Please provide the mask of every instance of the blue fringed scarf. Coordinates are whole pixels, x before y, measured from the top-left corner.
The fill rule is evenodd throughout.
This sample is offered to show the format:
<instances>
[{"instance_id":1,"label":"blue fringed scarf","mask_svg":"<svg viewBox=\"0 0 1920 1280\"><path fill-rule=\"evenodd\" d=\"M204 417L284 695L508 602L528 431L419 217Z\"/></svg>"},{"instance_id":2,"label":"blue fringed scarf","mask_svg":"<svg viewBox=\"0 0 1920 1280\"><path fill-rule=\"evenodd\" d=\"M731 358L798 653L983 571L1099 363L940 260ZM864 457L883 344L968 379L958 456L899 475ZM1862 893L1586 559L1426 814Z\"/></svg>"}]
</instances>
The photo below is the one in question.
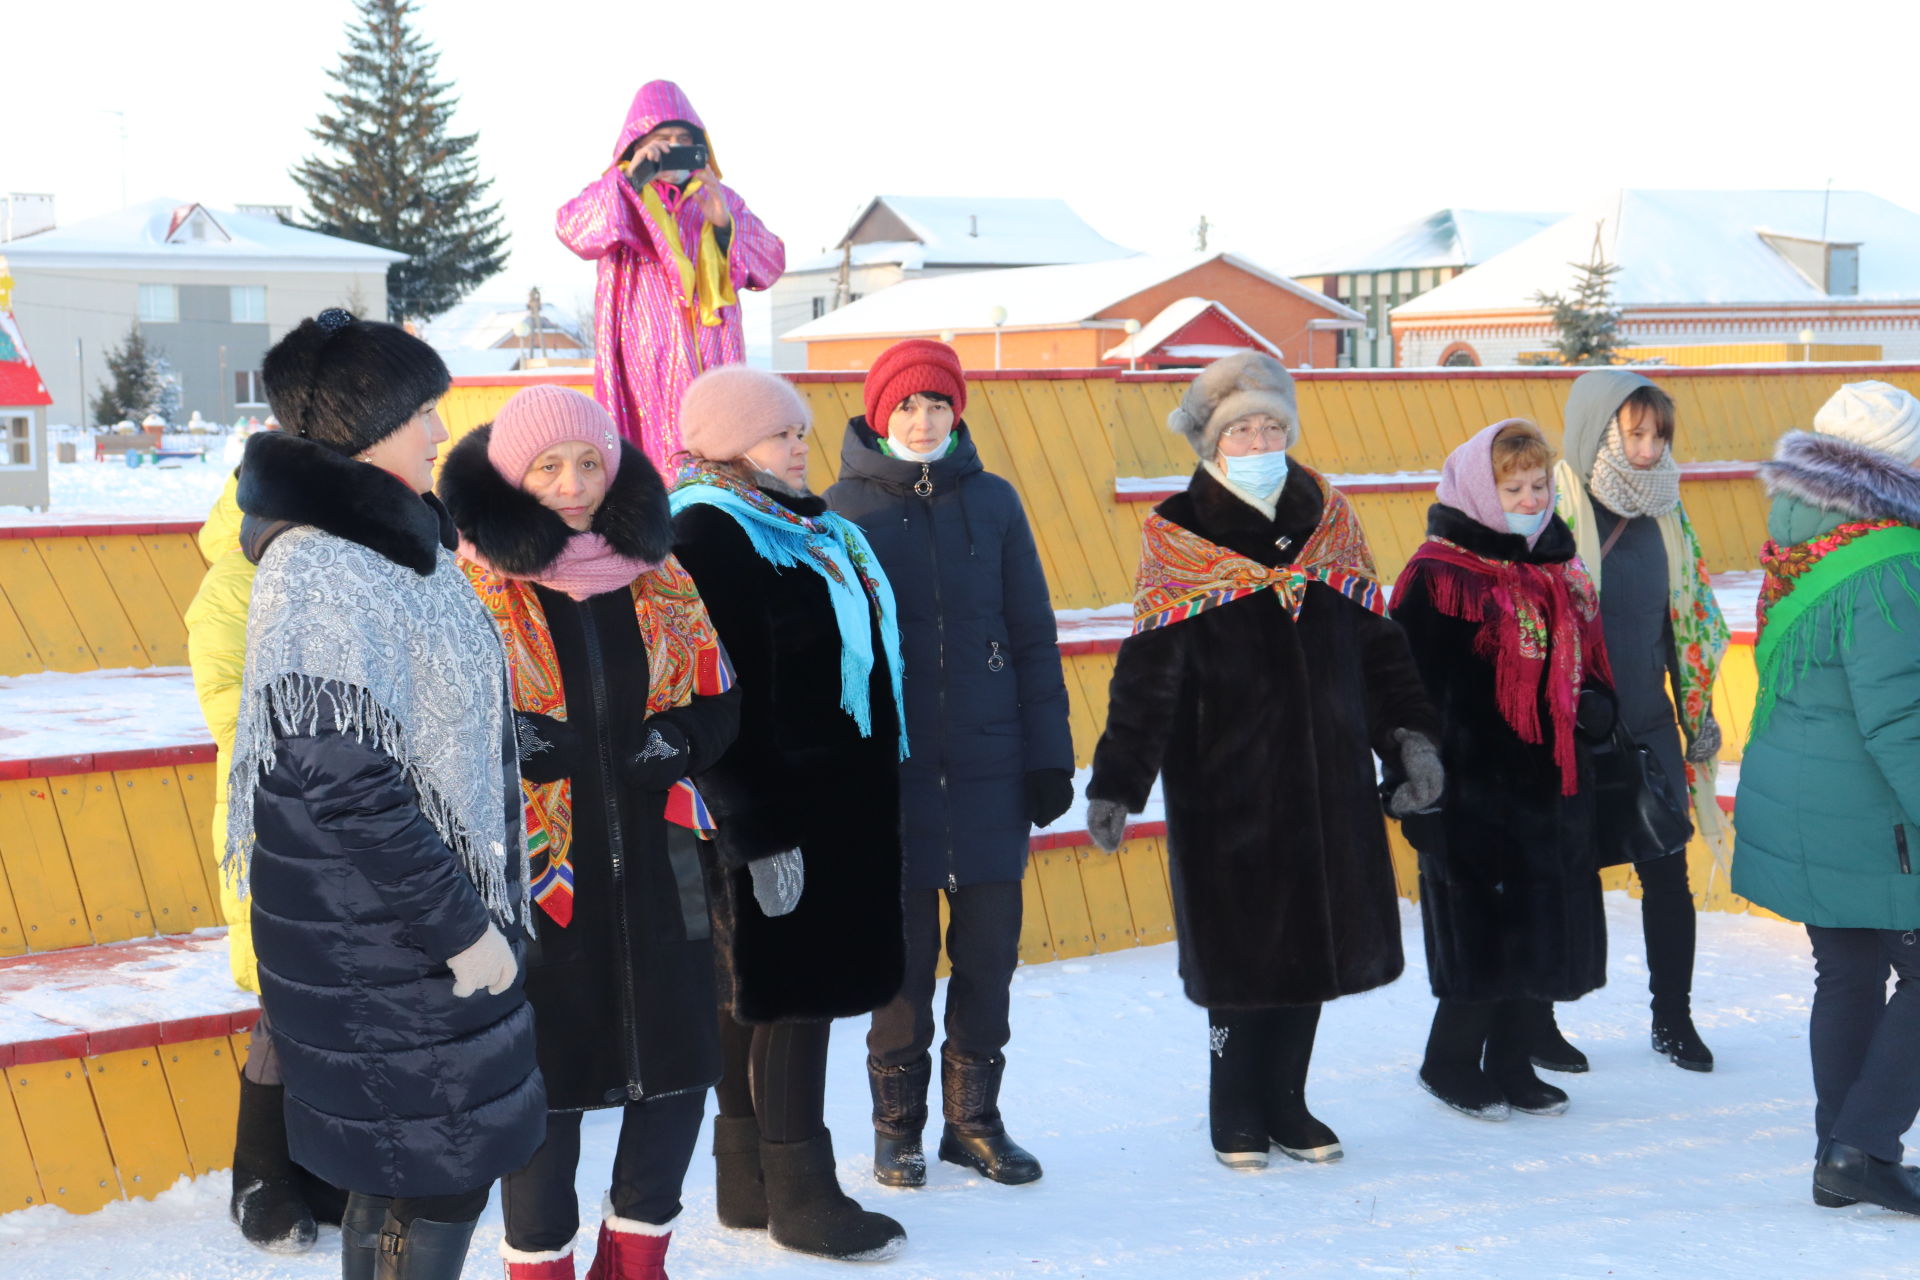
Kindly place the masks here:
<instances>
[{"instance_id":1,"label":"blue fringed scarf","mask_svg":"<svg viewBox=\"0 0 1920 1280\"><path fill-rule=\"evenodd\" d=\"M802 566L818 574L827 585L842 641L840 706L854 720L863 736L872 736L869 679L874 661L870 618L877 618L890 674L899 728L899 757L904 760L908 753L902 678L903 668L895 598L859 526L832 512L809 518L799 515L711 463L691 461L681 467L668 501L675 516L690 506L705 503L727 512L741 526L756 554L777 568Z\"/></svg>"}]
</instances>

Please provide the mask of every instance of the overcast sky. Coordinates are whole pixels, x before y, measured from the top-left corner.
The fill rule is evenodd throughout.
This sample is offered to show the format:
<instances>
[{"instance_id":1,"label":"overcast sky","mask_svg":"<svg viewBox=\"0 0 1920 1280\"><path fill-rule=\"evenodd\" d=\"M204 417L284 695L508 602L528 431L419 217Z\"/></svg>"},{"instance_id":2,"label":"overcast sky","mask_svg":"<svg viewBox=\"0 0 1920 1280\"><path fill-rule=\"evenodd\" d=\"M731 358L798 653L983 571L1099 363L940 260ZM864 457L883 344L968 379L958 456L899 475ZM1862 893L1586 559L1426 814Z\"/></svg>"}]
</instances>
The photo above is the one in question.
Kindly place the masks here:
<instances>
[{"instance_id":1,"label":"overcast sky","mask_svg":"<svg viewBox=\"0 0 1920 1280\"><path fill-rule=\"evenodd\" d=\"M1446 207L1576 209L1612 187L1863 188L1920 210L1912 59L1920 41L1920 6L1906 0L1770 3L1688 0L1587 5L1493 0L1297 4L970 0L966 3L571 0L420 0L416 19L460 97L457 126L472 133L513 235L509 265L479 296L520 297L535 283L557 304L591 297L592 271L554 241L552 212L603 169L634 88L652 77L679 80L705 117L728 180L801 259L829 245L872 193L1063 197L1108 238L1148 252L1190 249L1203 212L1217 248L1238 249L1280 269L1306 265L1316 250ZM212 204L300 202L287 170L305 152L355 9L350 0L66 1L7 5L0 21L6 68L0 122L0 190L53 193L64 224L134 201L165 195Z\"/></svg>"}]
</instances>

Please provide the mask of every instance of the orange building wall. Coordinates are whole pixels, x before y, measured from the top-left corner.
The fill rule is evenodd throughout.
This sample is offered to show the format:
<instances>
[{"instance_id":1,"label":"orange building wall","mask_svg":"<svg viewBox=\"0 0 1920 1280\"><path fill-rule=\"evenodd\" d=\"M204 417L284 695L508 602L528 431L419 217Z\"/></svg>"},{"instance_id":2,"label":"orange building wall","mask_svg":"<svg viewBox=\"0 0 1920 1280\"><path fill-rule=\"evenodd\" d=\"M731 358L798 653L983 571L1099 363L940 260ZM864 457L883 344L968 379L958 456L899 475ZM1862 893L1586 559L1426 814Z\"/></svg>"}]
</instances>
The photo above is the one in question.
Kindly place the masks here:
<instances>
[{"instance_id":1,"label":"orange building wall","mask_svg":"<svg viewBox=\"0 0 1920 1280\"><path fill-rule=\"evenodd\" d=\"M1002 332L999 366L1003 369L1089 368L1099 366L1103 353L1126 338L1120 330L1072 328ZM808 371L865 371L882 352L901 339L894 337L814 341L807 345ZM996 368L993 334L957 334L952 344L966 369L990 370Z\"/></svg>"},{"instance_id":2,"label":"orange building wall","mask_svg":"<svg viewBox=\"0 0 1920 1280\"><path fill-rule=\"evenodd\" d=\"M1199 296L1218 302L1282 351L1284 362L1292 369L1311 361L1317 368L1334 366L1338 336L1332 332L1313 332L1310 357L1308 321L1331 317L1333 313L1259 277L1253 276L1218 258L1123 301L1099 314L1098 319L1135 319L1145 324L1167 306L1185 297Z\"/></svg>"}]
</instances>

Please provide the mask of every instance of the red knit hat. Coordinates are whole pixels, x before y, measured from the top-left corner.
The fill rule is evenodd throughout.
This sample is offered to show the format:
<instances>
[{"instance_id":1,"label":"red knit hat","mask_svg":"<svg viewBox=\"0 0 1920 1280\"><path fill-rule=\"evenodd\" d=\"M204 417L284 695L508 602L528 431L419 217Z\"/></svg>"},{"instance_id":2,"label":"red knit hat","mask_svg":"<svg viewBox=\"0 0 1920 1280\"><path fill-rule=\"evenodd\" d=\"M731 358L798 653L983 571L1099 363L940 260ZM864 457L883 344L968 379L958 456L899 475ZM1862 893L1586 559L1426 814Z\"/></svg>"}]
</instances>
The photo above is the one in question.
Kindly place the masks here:
<instances>
[{"instance_id":1,"label":"red knit hat","mask_svg":"<svg viewBox=\"0 0 1920 1280\"><path fill-rule=\"evenodd\" d=\"M910 339L901 341L884 351L871 366L864 384L863 397L867 424L877 435L886 436L890 414L905 400L916 393L935 392L951 398L956 418L962 417L968 396L960 357L949 345L929 339Z\"/></svg>"}]
</instances>

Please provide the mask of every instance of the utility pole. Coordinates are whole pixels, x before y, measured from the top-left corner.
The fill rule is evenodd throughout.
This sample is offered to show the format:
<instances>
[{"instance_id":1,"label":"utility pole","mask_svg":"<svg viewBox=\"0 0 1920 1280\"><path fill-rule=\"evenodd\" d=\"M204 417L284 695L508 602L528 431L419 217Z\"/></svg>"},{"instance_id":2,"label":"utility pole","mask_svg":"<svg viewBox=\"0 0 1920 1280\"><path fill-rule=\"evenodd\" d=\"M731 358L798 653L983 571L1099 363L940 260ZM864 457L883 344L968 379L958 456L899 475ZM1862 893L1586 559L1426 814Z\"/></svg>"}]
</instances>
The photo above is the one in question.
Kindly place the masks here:
<instances>
[{"instance_id":1,"label":"utility pole","mask_svg":"<svg viewBox=\"0 0 1920 1280\"><path fill-rule=\"evenodd\" d=\"M530 341L535 358L544 358L544 345L542 331L542 302L540 290L536 285L530 291L528 303L532 335Z\"/></svg>"},{"instance_id":2,"label":"utility pole","mask_svg":"<svg viewBox=\"0 0 1920 1280\"><path fill-rule=\"evenodd\" d=\"M1208 247L1208 236L1211 225L1203 212L1196 229L1197 235L1197 250L1204 253Z\"/></svg>"}]
</instances>

